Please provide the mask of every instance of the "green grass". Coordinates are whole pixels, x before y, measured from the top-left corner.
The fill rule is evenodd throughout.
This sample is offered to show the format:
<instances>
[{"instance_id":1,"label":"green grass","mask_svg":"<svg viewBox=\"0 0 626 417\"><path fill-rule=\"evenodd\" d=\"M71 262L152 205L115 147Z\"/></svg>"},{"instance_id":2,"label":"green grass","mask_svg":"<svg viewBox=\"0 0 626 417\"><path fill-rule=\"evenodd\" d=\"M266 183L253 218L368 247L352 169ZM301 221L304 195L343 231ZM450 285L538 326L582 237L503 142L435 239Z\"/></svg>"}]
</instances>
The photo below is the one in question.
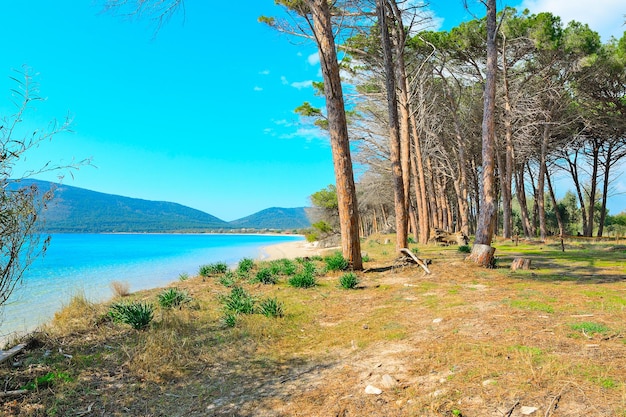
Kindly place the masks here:
<instances>
[{"instance_id":1,"label":"green grass","mask_svg":"<svg viewBox=\"0 0 626 417\"><path fill-rule=\"evenodd\" d=\"M589 336L593 336L595 334L607 334L610 330L608 327L602 324L593 322L582 322L580 323L574 323L570 324L569 328L575 331L579 331Z\"/></svg>"}]
</instances>

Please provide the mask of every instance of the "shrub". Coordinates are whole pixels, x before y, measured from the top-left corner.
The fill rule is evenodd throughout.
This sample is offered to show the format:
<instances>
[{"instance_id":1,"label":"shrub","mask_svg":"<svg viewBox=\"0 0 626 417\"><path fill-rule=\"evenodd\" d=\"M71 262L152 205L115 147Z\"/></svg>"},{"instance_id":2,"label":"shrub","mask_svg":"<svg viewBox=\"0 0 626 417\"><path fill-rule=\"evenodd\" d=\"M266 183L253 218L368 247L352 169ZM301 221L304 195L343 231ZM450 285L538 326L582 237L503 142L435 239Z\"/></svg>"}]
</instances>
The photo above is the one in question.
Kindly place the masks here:
<instances>
[{"instance_id":1,"label":"shrub","mask_svg":"<svg viewBox=\"0 0 626 417\"><path fill-rule=\"evenodd\" d=\"M128 282L116 281L112 281L110 284L110 288L111 288L115 297L125 297L129 295L130 293L130 285Z\"/></svg>"},{"instance_id":2,"label":"shrub","mask_svg":"<svg viewBox=\"0 0 626 417\"><path fill-rule=\"evenodd\" d=\"M297 264L293 261L289 259L284 258L272 261L271 261L269 267L273 274L278 275L290 276L294 275L297 271Z\"/></svg>"},{"instance_id":3,"label":"shrub","mask_svg":"<svg viewBox=\"0 0 626 417\"><path fill-rule=\"evenodd\" d=\"M372 260L368 254L364 254L363 256L362 254L362 261L364 262L368 262L372 261Z\"/></svg>"},{"instance_id":4,"label":"shrub","mask_svg":"<svg viewBox=\"0 0 626 417\"><path fill-rule=\"evenodd\" d=\"M226 311L226 312L246 314L254 314L255 300L246 290L238 286L236 286L231 289L230 295L222 297L222 302Z\"/></svg>"},{"instance_id":5,"label":"shrub","mask_svg":"<svg viewBox=\"0 0 626 417\"><path fill-rule=\"evenodd\" d=\"M238 272L240 272L244 274L246 274L254 267L255 263L253 259L248 258L244 258L239 261L238 268Z\"/></svg>"},{"instance_id":6,"label":"shrub","mask_svg":"<svg viewBox=\"0 0 626 417\"><path fill-rule=\"evenodd\" d=\"M223 262L215 262L217 263L208 264L200 266L199 275L206 277L213 275L222 274L228 272L228 265Z\"/></svg>"},{"instance_id":7,"label":"shrub","mask_svg":"<svg viewBox=\"0 0 626 417\"><path fill-rule=\"evenodd\" d=\"M306 270L293 276L288 281L291 286L298 288L309 288L317 285L316 279L313 273Z\"/></svg>"},{"instance_id":8,"label":"shrub","mask_svg":"<svg viewBox=\"0 0 626 417\"><path fill-rule=\"evenodd\" d=\"M350 272L345 274L340 277L340 284L342 288L347 289L354 289L359 284L359 280L357 275L352 272Z\"/></svg>"},{"instance_id":9,"label":"shrub","mask_svg":"<svg viewBox=\"0 0 626 417\"><path fill-rule=\"evenodd\" d=\"M229 271L219 277L219 282L226 287L231 287L235 285L236 281L236 275L230 271Z\"/></svg>"},{"instance_id":10,"label":"shrub","mask_svg":"<svg viewBox=\"0 0 626 417\"><path fill-rule=\"evenodd\" d=\"M319 234L315 231L310 231L305 234L305 238L307 242L311 243L319 240Z\"/></svg>"},{"instance_id":11,"label":"shrub","mask_svg":"<svg viewBox=\"0 0 626 417\"><path fill-rule=\"evenodd\" d=\"M131 326L135 329L139 330L145 328L152 321L154 308L150 303L133 302L131 303L115 303L110 306L109 316L116 322L132 325Z\"/></svg>"},{"instance_id":12,"label":"shrub","mask_svg":"<svg viewBox=\"0 0 626 417\"><path fill-rule=\"evenodd\" d=\"M162 291L158 296L158 300L161 307L168 309L176 307L181 307L184 303L189 303L192 299L187 292L180 290L176 288L170 288Z\"/></svg>"},{"instance_id":13,"label":"shrub","mask_svg":"<svg viewBox=\"0 0 626 417\"><path fill-rule=\"evenodd\" d=\"M458 251L462 253L471 253L471 247L468 245L462 245L458 247Z\"/></svg>"},{"instance_id":14,"label":"shrub","mask_svg":"<svg viewBox=\"0 0 626 417\"><path fill-rule=\"evenodd\" d=\"M189 277L190 276L186 273L182 273L180 274L179 275L179 281L186 281Z\"/></svg>"},{"instance_id":15,"label":"shrub","mask_svg":"<svg viewBox=\"0 0 626 417\"><path fill-rule=\"evenodd\" d=\"M237 320L237 314L232 312L227 311L222 318L222 323L227 327L235 327Z\"/></svg>"},{"instance_id":16,"label":"shrub","mask_svg":"<svg viewBox=\"0 0 626 417\"><path fill-rule=\"evenodd\" d=\"M274 284L278 283L276 277L270 268L263 268L257 272L255 279L255 281L260 282L264 284Z\"/></svg>"},{"instance_id":17,"label":"shrub","mask_svg":"<svg viewBox=\"0 0 626 417\"><path fill-rule=\"evenodd\" d=\"M346 260L340 252L336 252L332 255L328 256L324 259L326 266L329 271L340 271L348 269L349 265L348 261Z\"/></svg>"},{"instance_id":18,"label":"shrub","mask_svg":"<svg viewBox=\"0 0 626 417\"><path fill-rule=\"evenodd\" d=\"M279 318L284 316L283 304L274 298L269 298L262 301L260 305L260 313L268 317Z\"/></svg>"}]
</instances>

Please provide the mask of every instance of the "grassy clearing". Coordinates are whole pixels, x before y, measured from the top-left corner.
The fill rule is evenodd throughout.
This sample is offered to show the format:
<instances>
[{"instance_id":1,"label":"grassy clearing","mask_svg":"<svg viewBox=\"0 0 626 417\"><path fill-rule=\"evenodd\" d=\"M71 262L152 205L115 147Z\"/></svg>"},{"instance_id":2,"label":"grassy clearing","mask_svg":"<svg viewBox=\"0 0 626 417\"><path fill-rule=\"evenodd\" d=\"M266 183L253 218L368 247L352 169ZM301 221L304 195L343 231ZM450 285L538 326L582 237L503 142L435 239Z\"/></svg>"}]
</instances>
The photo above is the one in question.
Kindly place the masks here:
<instances>
[{"instance_id":1,"label":"grassy clearing","mask_svg":"<svg viewBox=\"0 0 626 417\"><path fill-rule=\"evenodd\" d=\"M223 271L221 266L204 268L204 275L178 281L174 290L154 290L128 295L124 302L154 305L153 319L142 331L114 322L107 314L111 305L93 305L79 295L70 302L41 333L34 335L26 352L0 368L0 376L6 390L28 388L26 395L8 399L0 407L0 414L21 416L76 415L204 416L209 415L268 416L315 415L424 416L503 416L516 404L539 407L538 415L625 415L626 408L625 305L624 283L626 252L612 250L609 243L567 245L565 255L552 245L497 243L498 268L489 271L464 262L457 247L419 246L419 256L432 259L432 275L425 276L420 268L403 267L394 263L393 248L382 236L362 243L369 256L368 272L356 272L348 281L349 292L339 282L348 272L329 270L326 259L260 262L243 259L235 271ZM532 257L534 269L511 273L507 266L515 256ZM297 275L314 277L315 285L302 288L289 284ZM367 384L383 389L381 396L364 394ZM275 277L274 285L266 285L258 274ZM227 324L224 312L232 314L235 321ZM175 303L184 293L185 303ZM597 259L584 261L591 254Z\"/></svg>"}]
</instances>

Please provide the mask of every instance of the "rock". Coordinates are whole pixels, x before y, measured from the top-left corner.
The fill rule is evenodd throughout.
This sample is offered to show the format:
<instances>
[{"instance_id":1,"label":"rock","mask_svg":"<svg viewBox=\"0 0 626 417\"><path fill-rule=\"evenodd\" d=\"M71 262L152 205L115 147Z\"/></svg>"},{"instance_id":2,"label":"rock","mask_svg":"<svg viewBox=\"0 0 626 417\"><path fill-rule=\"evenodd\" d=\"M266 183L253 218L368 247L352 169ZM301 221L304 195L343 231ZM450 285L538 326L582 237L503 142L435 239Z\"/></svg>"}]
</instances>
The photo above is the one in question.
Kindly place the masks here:
<instances>
[{"instance_id":1,"label":"rock","mask_svg":"<svg viewBox=\"0 0 626 417\"><path fill-rule=\"evenodd\" d=\"M436 323L440 323L444 320L441 318L437 318L433 320L433 323L438 324Z\"/></svg>"},{"instance_id":2,"label":"rock","mask_svg":"<svg viewBox=\"0 0 626 417\"><path fill-rule=\"evenodd\" d=\"M368 394L374 395L378 395L382 394L382 390L378 388L371 385L367 385L367 386L365 389L365 393Z\"/></svg>"},{"instance_id":3,"label":"rock","mask_svg":"<svg viewBox=\"0 0 626 417\"><path fill-rule=\"evenodd\" d=\"M482 386L486 387L492 385L496 385L497 383L497 381L492 379L487 379L482 382Z\"/></svg>"},{"instance_id":4,"label":"rock","mask_svg":"<svg viewBox=\"0 0 626 417\"><path fill-rule=\"evenodd\" d=\"M521 414L524 415L530 415L534 413L539 409L536 407L522 406L520 410Z\"/></svg>"},{"instance_id":5,"label":"rock","mask_svg":"<svg viewBox=\"0 0 626 417\"><path fill-rule=\"evenodd\" d=\"M390 375L386 374L382 376L382 383L383 387L388 388L392 388L396 386L397 384L397 380L393 377Z\"/></svg>"}]
</instances>

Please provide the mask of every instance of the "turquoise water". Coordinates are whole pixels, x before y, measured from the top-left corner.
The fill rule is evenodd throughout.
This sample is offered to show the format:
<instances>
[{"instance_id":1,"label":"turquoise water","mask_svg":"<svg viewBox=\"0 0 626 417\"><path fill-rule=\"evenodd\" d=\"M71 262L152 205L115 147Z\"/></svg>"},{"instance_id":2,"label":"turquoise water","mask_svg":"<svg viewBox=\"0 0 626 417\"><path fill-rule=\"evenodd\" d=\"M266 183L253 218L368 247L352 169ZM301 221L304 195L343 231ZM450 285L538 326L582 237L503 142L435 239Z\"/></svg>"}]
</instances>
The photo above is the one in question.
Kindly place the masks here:
<instances>
[{"instance_id":1,"label":"turquoise water","mask_svg":"<svg viewBox=\"0 0 626 417\"><path fill-rule=\"evenodd\" d=\"M23 282L14 292L5 306L0 324L0 340L12 334L26 332L47 321L75 294L83 292L90 301L105 301L113 296L110 286L111 281L129 282L131 291L160 287L177 280L181 274L197 275L200 265L222 261L234 266L242 258L247 257L256 259L262 255L262 247L301 240L301 236L267 235L204 234L54 234L45 257L36 260L29 270L25 273Z\"/></svg>"}]
</instances>

